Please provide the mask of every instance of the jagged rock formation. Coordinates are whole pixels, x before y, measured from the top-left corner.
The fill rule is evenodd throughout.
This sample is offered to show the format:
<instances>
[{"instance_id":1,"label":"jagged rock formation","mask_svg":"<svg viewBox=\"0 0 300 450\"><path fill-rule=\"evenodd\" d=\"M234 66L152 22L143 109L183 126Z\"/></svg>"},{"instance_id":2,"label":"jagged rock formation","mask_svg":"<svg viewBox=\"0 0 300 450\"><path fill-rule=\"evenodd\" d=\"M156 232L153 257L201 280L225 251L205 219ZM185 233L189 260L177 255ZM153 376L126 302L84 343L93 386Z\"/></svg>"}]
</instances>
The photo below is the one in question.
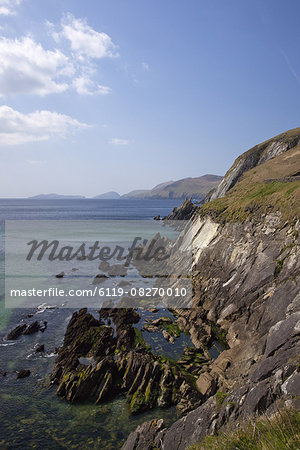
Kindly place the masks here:
<instances>
[{"instance_id":1,"label":"jagged rock formation","mask_svg":"<svg viewBox=\"0 0 300 450\"><path fill-rule=\"evenodd\" d=\"M229 347L207 366L197 380L198 389L204 396L204 402L196 409L177 421L168 429L155 422L145 423L130 435L122 449L147 449L182 450L215 432L228 422L235 424L241 419L273 408L279 399L300 408L299 394L300 390L300 284L300 208L300 181L292 177L300 172L300 128L279 136L258 146L239 157L227 174L214 195L215 200L208 203L195 212L185 239L192 242L194 258L193 278L195 291L192 310L177 310L177 323L189 329L196 348L211 335L209 327L221 338L225 338ZM275 177L277 181L265 182Z\"/></svg>"},{"instance_id":2,"label":"jagged rock formation","mask_svg":"<svg viewBox=\"0 0 300 450\"><path fill-rule=\"evenodd\" d=\"M43 332L46 330L47 326L47 322L45 320L44 322L35 321L30 324L31 325L24 324L26 323L18 325L15 329L11 330L7 336L7 340L14 340L18 339L21 335L30 335L39 331Z\"/></svg>"},{"instance_id":3,"label":"jagged rock formation","mask_svg":"<svg viewBox=\"0 0 300 450\"><path fill-rule=\"evenodd\" d=\"M173 211L167 216L163 219L168 220L188 220L192 217L195 212L197 208L197 206L189 199L185 199L179 207L174 207Z\"/></svg>"},{"instance_id":4,"label":"jagged rock formation","mask_svg":"<svg viewBox=\"0 0 300 450\"><path fill-rule=\"evenodd\" d=\"M71 319L66 332L63 345L60 349L54 370L51 377L52 383L58 385L57 394L70 401L91 401L97 403L112 398L119 393L126 393L129 407L131 413L138 413L156 406L164 407L175 405L183 412L191 409L192 405L201 403L202 395L195 389L191 377L184 367L188 360L182 361L181 367L166 359L153 355L147 347L140 332L132 325L140 320L139 314L132 309L121 309L104 309L100 311L100 320L95 318L84 309L74 313ZM116 330L111 326L106 324L102 319L113 321Z\"/></svg>"}]
</instances>

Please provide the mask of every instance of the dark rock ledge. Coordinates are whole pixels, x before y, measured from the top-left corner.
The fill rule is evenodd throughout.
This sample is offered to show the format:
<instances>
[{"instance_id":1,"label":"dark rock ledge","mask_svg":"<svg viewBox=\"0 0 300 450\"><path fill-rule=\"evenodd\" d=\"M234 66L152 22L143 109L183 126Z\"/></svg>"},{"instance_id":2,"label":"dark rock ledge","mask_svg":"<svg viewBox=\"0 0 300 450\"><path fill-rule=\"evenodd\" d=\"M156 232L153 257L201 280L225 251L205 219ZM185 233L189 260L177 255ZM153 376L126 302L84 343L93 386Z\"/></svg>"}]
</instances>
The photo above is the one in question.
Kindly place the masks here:
<instances>
[{"instance_id":1,"label":"dark rock ledge","mask_svg":"<svg viewBox=\"0 0 300 450\"><path fill-rule=\"evenodd\" d=\"M37 321L35 321L28 325L24 323L24 324L19 325L8 333L7 338L7 340L14 340L18 339L21 335L30 335L35 333L39 331L43 332L46 330L47 326L47 322L45 321L41 322Z\"/></svg>"},{"instance_id":2,"label":"dark rock ledge","mask_svg":"<svg viewBox=\"0 0 300 450\"><path fill-rule=\"evenodd\" d=\"M74 313L67 328L63 344L59 351L55 367L51 379L53 384L57 385L57 394L62 397L72 402L89 401L97 403L111 398L122 393L126 394L130 411L134 414L156 407L167 407L175 404L181 412L185 412L202 403L205 398L198 390L195 383L195 377L187 370L186 363L191 368L191 358L188 354L179 364L166 358L153 355L143 339L141 332L132 325L140 320L139 314L134 309L101 309L99 321L85 309ZM201 365L205 359L194 355L193 359ZM113 320L116 329L106 324Z\"/></svg>"}]
</instances>

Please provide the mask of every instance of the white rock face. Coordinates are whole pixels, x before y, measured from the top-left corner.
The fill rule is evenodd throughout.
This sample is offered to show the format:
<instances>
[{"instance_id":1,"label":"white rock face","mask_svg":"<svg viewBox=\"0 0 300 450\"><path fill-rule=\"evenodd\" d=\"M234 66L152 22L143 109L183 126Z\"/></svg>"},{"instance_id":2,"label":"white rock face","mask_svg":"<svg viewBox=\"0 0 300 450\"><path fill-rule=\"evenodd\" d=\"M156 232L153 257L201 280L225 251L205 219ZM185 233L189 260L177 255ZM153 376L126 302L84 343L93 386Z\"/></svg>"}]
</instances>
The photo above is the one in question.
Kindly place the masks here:
<instances>
[{"instance_id":1,"label":"white rock face","mask_svg":"<svg viewBox=\"0 0 300 450\"><path fill-rule=\"evenodd\" d=\"M209 246L212 242L218 235L219 224L213 221L209 218L203 219L200 217L196 217L193 221L189 223L185 229L182 234L183 239L181 243L180 248L184 251L190 251L193 256L193 264L196 264L198 260L203 249Z\"/></svg>"}]
</instances>

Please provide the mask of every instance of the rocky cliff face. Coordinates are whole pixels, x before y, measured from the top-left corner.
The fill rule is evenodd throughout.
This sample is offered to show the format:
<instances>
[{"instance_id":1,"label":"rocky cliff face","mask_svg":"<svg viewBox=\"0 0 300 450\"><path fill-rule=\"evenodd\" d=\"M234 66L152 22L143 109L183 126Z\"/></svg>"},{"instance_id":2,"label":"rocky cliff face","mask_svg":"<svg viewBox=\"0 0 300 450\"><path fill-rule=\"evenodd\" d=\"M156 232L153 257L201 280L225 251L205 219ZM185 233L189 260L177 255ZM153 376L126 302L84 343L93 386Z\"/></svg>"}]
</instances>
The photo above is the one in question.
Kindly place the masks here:
<instances>
[{"instance_id":1,"label":"rocky cliff face","mask_svg":"<svg viewBox=\"0 0 300 450\"><path fill-rule=\"evenodd\" d=\"M143 425L130 435L122 449L146 449L157 448L167 450L184 449L201 440L208 434L212 434L229 422L236 424L243 418L272 409L279 399L289 404L293 402L300 408L300 291L299 287L300 275L300 224L298 211L294 209L294 217L286 213L286 208L274 208L274 186L266 191L262 174L271 173L274 160L274 173L279 170L275 163L279 161L280 170L285 170L284 175L295 175L300 164L299 142L300 132L299 128L261 145L241 156L227 174L214 196L220 197L235 184L237 188L231 192L231 207L242 198L239 179L245 171L262 166L259 181L262 185L259 196L247 198L247 204L243 209L244 215L224 216L224 205L213 213L213 207L198 209L195 213L186 239L192 242L194 261L193 279L195 292L193 300L193 307L189 310L177 310L177 321L189 329L194 345L199 349L213 334L227 342L229 348L205 366L195 382L203 400L201 405L166 429L161 422L154 421ZM289 197L299 190L299 180L292 179L291 184L285 181L276 183L276 203L290 205L297 197ZM291 167L287 162L284 169L282 161L287 161L294 157ZM282 153L286 153L285 160L281 160Z\"/></svg>"},{"instance_id":2,"label":"rocky cliff face","mask_svg":"<svg viewBox=\"0 0 300 450\"><path fill-rule=\"evenodd\" d=\"M215 191L211 193L210 197L206 200L213 200L224 196L237 182L245 172L295 147L299 144L300 140L299 132L299 128L286 132L254 147L237 158L233 165L228 171L223 179Z\"/></svg>"}]
</instances>

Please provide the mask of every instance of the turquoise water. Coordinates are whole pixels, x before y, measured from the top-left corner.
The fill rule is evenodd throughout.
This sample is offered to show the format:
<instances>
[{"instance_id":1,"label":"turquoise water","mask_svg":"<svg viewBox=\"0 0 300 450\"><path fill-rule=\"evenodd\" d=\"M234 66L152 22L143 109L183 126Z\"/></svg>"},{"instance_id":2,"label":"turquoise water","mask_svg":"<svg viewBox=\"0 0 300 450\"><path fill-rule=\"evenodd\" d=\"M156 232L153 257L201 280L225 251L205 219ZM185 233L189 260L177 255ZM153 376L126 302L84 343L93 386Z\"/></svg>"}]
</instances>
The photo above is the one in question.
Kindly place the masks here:
<instances>
[{"instance_id":1,"label":"turquoise water","mask_svg":"<svg viewBox=\"0 0 300 450\"><path fill-rule=\"evenodd\" d=\"M174 408L163 410L154 410L138 416L130 416L123 396L101 405L84 404L70 404L58 398L55 393L55 389L48 389L48 379L55 362L55 348L61 345L65 330L74 310L66 308L44 309L42 305L38 308L22 309L4 309L4 220L83 220L114 219L118 220L147 219L151 220L156 214L167 215L179 202L174 201L88 200L0 200L1 245L0 250L0 281L1 285L0 310L0 368L8 373L6 377L0 377L0 448L18 449L96 448L115 449L120 447L128 435L139 423L155 418L164 418L168 424L177 419ZM49 325L44 333L39 332L30 336L21 336L17 341L5 341L5 335L21 321L29 323L35 320L46 320ZM184 335L176 340L176 345L172 346L163 339L153 343L158 354L165 353L175 357L180 355L183 347L189 342L189 338ZM32 372L29 378L16 380L16 370L28 369ZM45 344L45 353L35 353L36 344ZM97 315L96 308L93 313Z\"/></svg>"}]
</instances>

